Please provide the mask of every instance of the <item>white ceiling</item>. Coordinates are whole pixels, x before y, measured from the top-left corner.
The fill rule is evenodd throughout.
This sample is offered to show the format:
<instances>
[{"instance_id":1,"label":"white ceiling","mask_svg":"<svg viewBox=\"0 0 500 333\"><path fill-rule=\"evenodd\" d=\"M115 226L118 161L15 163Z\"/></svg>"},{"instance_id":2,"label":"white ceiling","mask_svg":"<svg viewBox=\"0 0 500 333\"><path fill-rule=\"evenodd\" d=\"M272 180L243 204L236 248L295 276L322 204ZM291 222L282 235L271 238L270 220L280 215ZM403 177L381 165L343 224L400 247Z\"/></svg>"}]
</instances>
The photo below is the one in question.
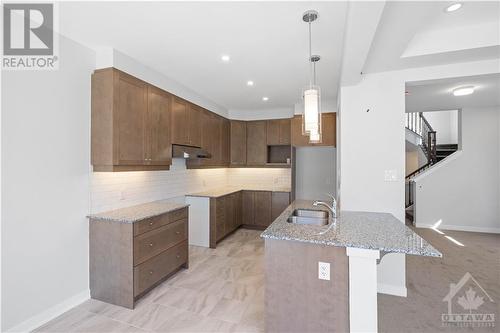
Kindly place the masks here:
<instances>
[{"instance_id":1,"label":"white ceiling","mask_svg":"<svg viewBox=\"0 0 500 333\"><path fill-rule=\"evenodd\" d=\"M500 106L500 74L485 75L455 78L415 82L407 83L406 88L408 92L406 96L406 112L421 112L426 111L449 110L464 108L476 108L483 107ZM454 96L452 93L453 89L464 86L475 86L475 93L465 96Z\"/></svg>"},{"instance_id":2,"label":"white ceiling","mask_svg":"<svg viewBox=\"0 0 500 333\"><path fill-rule=\"evenodd\" d=\"M500 1L464 1L461 9L447 14L444 10L452 1L393 1L387 3L370 50L368 58L362 71L366 73L434 65L500 58Z\"/></svg>"},{"instance_id":3,"label":"white ceiling","mask_svg":"<svg viewBox=\"0 0 500 333\"><path fill-rule=\"evenodd\" d=\"M308 82L308 35L307 24L302 21L302 13L309 9L319 10L320 17L313 25L313 53L321 54L321 60L317 66L318 82L322 89L323 99L336 101L341 65L342 47L347 6L346 2L190 2L66 2L60 4L60 30L62 34L93 47L110 46L192 89L201 95L229 109L245 110L290 107L300 100L302 89ZM223 53L231 56L230 63L224 63L219 59ZM247 79L255 82L255 87L246 87ZM269 101L263 103L262 96L269 96Z\"/></svg>"}]
</instances>

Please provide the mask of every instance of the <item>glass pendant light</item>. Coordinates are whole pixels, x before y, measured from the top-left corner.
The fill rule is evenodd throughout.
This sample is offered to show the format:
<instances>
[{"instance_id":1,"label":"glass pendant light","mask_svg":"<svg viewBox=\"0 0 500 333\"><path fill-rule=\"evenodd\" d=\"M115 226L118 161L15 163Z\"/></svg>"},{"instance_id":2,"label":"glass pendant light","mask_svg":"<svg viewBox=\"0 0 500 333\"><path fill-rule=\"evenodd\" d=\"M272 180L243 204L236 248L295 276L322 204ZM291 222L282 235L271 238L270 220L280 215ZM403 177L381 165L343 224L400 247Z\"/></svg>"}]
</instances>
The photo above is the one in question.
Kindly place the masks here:
<instances>
[{"instance_id":1,"label":"glass pendant light","mask_svg":"<svg viewBox=\"0 0 500 333\"><path fill-rule=\"evenodd\" d=\"M316 62L320 60L320 56L316 55L312 55L311 23L318 18L318 12L313 10L303 13L303 21L309 24L309 59L308 59L310 66L310 81L308 86L303 91L303 96L304 108L302 120L302 135L310 135L310 143L321 143L321 98L320 87L316 85L316 73L315 66Z\"/></svg>"}]
</instances>

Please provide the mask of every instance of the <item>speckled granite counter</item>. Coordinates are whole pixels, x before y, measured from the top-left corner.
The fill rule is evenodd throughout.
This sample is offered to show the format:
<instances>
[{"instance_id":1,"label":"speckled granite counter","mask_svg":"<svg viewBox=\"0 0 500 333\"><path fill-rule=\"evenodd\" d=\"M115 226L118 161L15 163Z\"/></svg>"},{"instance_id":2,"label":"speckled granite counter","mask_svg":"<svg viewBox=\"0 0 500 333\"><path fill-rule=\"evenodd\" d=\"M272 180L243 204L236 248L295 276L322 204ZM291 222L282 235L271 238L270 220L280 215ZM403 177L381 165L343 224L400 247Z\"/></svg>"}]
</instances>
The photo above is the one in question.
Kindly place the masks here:
<instances>
[{"instance_id":1,"label":"speckled granite counter","mask_svg":"<svg viewBox=\"0 0 500 333\"><path fill-rule=\"evenodd\" d=\"M260 191L283 192L291 192L290 188L283 187L279 187L245 186L243 187L231 186L224 187L213 189L201 192L193 193L185 196L198 197L205 197L214 198L221 197L226 195L244 190L253 191Z\"/></svg>"},{"instance_id":2,"label":"speckled granite counter","mask_svg":"<svg viewBox=\"0 0 500 333\"><path fill-rule=\"evenodd\" d=\"M189 206L188 204L175 203L167 200L160 200L152 202L124 208L101 213L88 215L88 218L95 219L105 220L122 223L132 223L156 216L183 208Z\"/></svg>"},{"instance_id":3,"label":"speckled granite counter","mask_svg":"<svg viewBox=\"0 0 500 333\"><path fill-rule=\"evenodd\" d=\"M312 205L313 201L296 200L262 233L261 237L270 239L298 241L332 246L360 248L378 250L385 252L401 253L425 256L439 257L443 255L426 241L391 214L387 213L381 213L342 211L336 220L330 219L329 224L325 226L293 224L287 222L288 217L297 209L327 210L323 207L316 207Z\"/></svg>"}]
</instances>

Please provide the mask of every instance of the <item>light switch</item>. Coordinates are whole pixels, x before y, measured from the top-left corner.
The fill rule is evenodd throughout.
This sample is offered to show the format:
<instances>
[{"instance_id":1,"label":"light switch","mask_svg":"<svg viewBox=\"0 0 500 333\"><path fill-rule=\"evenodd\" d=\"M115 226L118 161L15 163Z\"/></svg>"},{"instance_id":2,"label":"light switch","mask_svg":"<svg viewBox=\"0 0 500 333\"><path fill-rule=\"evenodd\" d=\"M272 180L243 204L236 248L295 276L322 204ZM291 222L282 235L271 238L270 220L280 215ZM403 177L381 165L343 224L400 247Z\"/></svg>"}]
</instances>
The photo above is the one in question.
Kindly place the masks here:
<instances>
[{"instance_id":1,"label":"light switch","mask_svg":"<svg viewBox=\"0 0 500 333\"><path fill-rule=\"evenodd\" d=\"M391 169L389 170L385 170L384 175L384 180L387 182L394 182L398 180L397 177L397 172L395 169Z\"/></svg>"}]
</instances>

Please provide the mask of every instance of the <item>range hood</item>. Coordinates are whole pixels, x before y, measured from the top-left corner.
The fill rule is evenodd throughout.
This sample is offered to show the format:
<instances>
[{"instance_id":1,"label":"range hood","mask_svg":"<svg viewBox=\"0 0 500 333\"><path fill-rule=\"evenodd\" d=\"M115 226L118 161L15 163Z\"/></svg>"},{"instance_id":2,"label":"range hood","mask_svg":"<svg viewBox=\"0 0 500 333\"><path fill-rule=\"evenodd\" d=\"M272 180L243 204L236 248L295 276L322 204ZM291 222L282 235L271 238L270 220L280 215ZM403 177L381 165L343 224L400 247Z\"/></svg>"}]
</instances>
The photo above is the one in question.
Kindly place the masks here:
<instances>
[{"instance_id":1,"label":"range hood","mask_svg":"<svg viewBox=\"0 0 500 333\"><path fill-rule=\"evenodd\" d=\"M181 145L174 144L173 146L172 144L172 157L176 158L193 159L211 158L211 154L201 148L189 146Z\"/></svg>"}]
</instances>

